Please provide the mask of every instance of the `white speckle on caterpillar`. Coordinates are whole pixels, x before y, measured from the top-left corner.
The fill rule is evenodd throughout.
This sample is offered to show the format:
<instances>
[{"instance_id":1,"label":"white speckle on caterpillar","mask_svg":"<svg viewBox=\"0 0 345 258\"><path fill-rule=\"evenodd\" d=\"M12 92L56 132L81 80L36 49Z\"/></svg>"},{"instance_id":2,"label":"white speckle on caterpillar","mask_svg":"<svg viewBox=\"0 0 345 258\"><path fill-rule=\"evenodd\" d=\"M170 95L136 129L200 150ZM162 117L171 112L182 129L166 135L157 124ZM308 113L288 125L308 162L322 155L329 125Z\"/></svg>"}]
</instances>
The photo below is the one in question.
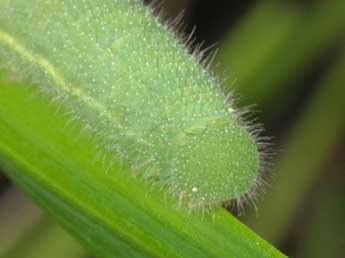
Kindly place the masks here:
<instances>
[{"instance_id":1,"label":"white speckle on caterpillar","mask_svg":"<svg viewBox=\"0 0 345 258\"><path fill-rule=\"evenodd\" d=\"M151 9L138 0L100 0L96 1L54 0L49 1L37 0L1 0L0 8L0 64L35 85L53 100L58 100L73 118L84 123L87 134L97 136L99 149L116 159L130 163L134 174L158 185L168 193L178 198L179 202L193 209L214 207L235 198L241 205L262 181L258 176L262 158L261 147L265 145L255 139L261 130L243 121L241 114L246 112L234 109L230 95L223 92L217 79L208 72L210 59L204 57L206 51L195 50L192 55L184 44L175 38L169 27L153 16Z\"/></svg>"}]
</instances>

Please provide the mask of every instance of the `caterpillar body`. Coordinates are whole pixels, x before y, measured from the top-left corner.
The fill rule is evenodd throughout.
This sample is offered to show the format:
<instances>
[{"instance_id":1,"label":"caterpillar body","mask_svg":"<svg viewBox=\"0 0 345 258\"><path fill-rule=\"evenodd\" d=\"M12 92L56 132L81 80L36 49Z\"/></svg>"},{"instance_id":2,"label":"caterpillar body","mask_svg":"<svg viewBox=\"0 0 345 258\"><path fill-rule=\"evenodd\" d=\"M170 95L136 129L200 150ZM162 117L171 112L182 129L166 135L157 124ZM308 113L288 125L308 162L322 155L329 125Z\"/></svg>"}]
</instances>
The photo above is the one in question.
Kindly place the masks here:
<instances>
[{"instance_id":1,"label":"caterpillar body","mask_svg":"<svg viewBox=\"0 0 345 258\"><path fill-rule=\"evenodd\" d=\"M257 181L260 162L260 154L254 136L243 123L221 89L219 81L209 73L175 36L168 27L152 14L152 10L138 0L53 0L49 1L37 0L1 0L0 5L0 64L44 91L53 100L58 100L75 118L81 121L91 134L97 135L102 139L101 148L115 157L130 162L134 174L157 183L182 202L193 208L216 206L225 201L239 198L249 192Z\"/></svg>"}]
</instances>

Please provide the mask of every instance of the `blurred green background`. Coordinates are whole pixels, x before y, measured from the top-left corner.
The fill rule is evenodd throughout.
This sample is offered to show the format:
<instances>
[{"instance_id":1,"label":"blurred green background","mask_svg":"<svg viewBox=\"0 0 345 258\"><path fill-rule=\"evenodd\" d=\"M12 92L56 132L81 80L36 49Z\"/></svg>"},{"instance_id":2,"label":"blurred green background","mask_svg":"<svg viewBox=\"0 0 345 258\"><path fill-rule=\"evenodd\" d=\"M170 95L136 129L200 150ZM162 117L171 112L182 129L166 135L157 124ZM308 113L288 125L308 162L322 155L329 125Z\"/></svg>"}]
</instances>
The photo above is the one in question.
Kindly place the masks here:
<instances>
[{"instance_id":1,"label":"blurred green background","mask_svg":"<svg viewBox=\"0 0 345 258\"><path fill-rule=\"evenodd\" d=\"M240 214L233 210L238 217L255 232L272 243L289 256L300 258L345 258L345 49L345 0L260 0L215 0L211 1L199 0L166 0L155 4L157 9L166 20L173 19L184 9L182 32L187 35L194 30L195 44L203 42L203 48L212 46L211 50L219 49L214 61L214 71L221 77L226 79L223 85L227 90L235 89L239 99L239 106L255 104L253 108L257 122L265 124L264 136L272 137L273 151L271 168L263 176L268 181L268 185L259 196L255 207L248 207ZM90 257L87 252L80 247L78 243L47 217L18 191L12 185L4 176L0 173L0 258L45 258L49 257L82 258Z\"/></svg>"}]
</instances>

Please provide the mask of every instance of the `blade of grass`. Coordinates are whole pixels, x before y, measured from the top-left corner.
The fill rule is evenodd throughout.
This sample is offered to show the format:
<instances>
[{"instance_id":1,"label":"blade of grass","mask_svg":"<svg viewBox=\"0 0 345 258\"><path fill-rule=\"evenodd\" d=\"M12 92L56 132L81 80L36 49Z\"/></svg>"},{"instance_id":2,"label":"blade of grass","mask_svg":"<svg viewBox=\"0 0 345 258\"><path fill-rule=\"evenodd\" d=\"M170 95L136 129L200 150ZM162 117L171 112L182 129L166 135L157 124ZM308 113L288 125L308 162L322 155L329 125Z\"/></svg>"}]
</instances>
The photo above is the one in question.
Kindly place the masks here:
<instances>
[{"instance_id":1,"label":"blade of grass","mask_svg":"<svg viewBox=\"0 0 345 258\"><path fill-rule=\"evenodd\" d=\"M344 86L345 80L345 56L343 56L331 72L320 85L317 91L311 101L286 140L282 156L278 160L276 167L277 174L272 181L272 186L262 202L259 205L259 219L253 214L246 219L247 224L256 232L273 242L278 242L284 235L291 220L302 201L304 195L311 187L317 179L322 167L339 144L338 138L343 136L345 125L345 117L342 111L345 110L345 105L344 98L345 90ZM278 209L277 204L282 204Z\"/></svg>"},{"instance_id":2,"label":"blade of grass","mask_svg":"<svg viewBox=\"0 0 345 258\"><path fill-rule=\"evenodd\" d=\"M86 137L80 136L81 125L77 122L73 126L66 128L67 117L59 115L44 97L32 95L33 88L16 85L1 85L0 98L0 165L11 179L15 182L68 230L82 241L87 248L99 257L189 257L284 257L281 253L254 234L223 209L218 209L211 215L203 215L189 214L184 208L177 209L173 201L160 191L152 189L146 182L128 177L128 168L115 164L106 172L106 165L94 158L98 153L96 146Z\"/></svg>"}]
</instances>

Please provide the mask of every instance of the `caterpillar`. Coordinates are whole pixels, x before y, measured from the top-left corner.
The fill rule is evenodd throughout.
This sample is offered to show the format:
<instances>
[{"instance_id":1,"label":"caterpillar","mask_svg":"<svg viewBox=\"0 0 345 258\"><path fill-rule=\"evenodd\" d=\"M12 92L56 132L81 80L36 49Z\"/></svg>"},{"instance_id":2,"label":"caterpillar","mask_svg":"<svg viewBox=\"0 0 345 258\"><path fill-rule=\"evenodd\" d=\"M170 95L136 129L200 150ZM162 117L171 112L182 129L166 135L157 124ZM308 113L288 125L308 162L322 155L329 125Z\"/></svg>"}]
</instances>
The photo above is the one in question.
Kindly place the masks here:
<instances>
[{"instance_id":1,"label":"caterpillar","mask_svg":"<svg viewBox=\"0 0 345 258\"><path fill-rule=\"evenodd\" d=\"M201 63L199 57L190 53L184 42L178 40L170 27L153 14L152 8L146 6L139 0L30 0L1 0L0 5L0 65L34 85L53 101L58 101L76 119L81 121L90 134L99 136L101 149L113 157L128 162L134 174L157 185L178 199L179 203L194 209L217 206L230 200L238 200L252 191L257 183L261 156L254 132L250 130L251 126L245 123L229 98L229 94L222 90L220 81Z\"/></svg>"}]
</instances>

